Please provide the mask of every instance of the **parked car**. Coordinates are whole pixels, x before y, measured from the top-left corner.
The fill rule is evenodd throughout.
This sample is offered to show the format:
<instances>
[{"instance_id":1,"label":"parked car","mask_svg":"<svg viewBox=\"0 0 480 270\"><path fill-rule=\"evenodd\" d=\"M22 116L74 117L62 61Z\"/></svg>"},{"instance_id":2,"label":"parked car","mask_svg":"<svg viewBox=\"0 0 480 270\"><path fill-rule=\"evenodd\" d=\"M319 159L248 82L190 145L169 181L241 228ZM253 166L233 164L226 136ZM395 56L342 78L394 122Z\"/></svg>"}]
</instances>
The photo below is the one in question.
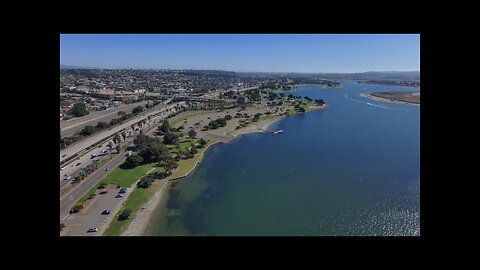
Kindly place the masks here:
<instances>
[{"instance_id":1,"label":"parked car","mask_svg":"<svg viewBox=\"0 0 480 270\"><path fill-rule=\"evenodd\" d=\"M105 190L103 191L102 191L98 194L107 194L109 192Z\"/></svg>"},{"instance_id":2,"label":"parked car","mask_svg":"<svg viewBox=\"0 0 480 270\"><path fill-rule=\"evenodd\" d=\"M107 167L106 166L105 171L108 171L110 169Z\"/></svg>"},{"instance_id":3,"label":"parked car","mask_svg":"<svg viewBox=\"0 0 480 270\"><path fill-rule=\"evenodd\" d=\"M77 166L81 165L81 162L80 162L75 165Z\"/></svg>"},{"instance_id":4,"label":"parked car","mask_svg":"<svg viewBox=\"0 0 480 270\"><path fill-rule=\"evenodd\" d=\"M62 167L61 166L60 171L62 171L66 168L64 167Z\"/></svg>"},{"instance_id":5,"label":"parked car","mask_svg":"<svg viewBox=\"0 0 480 270\"><path fill-rule=\"evenodd\" d=\"M118 198L124 197L124 194L119 194L115 197Z\"/></svg>"},{"instance_id":6,"label":"parked car","mask_svg":"<svg viewBox=\"0 0 480 270\"><path fill-rule=\"evenodd\" d=\"M109 210L102 210L104 211L100 214L103 215L107 215L111 213L111 211Z\"/></svg>"},{"instance_id":7,"label":"parked car","mask_svg":"<svg viewBox=\"0 0 480 270\"><path fill-rule=\"evenodd\" d=\"M90 227L87 231L87 233L93 232L97 232L99 230L95 227L91 228Z\"/></svg>"}]
</instances>

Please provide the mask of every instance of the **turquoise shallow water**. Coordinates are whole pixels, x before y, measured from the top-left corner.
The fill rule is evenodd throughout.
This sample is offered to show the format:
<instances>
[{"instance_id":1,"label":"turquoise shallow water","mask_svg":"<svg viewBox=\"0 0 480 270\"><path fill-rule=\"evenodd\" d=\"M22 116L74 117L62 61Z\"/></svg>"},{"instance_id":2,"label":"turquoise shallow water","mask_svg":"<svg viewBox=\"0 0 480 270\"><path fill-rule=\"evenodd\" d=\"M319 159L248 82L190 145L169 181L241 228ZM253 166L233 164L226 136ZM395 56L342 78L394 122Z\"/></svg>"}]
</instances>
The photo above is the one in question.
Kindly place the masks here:
<instances>
[{"instance_id":1,"label":"turquoise shallow water","mask_svg":"<svg viewBox=\"0 0 480 270\"><path fill-rule=\"evenodd\" d=\"M419 197L420 153L420 106L383 103L359 96L360 92L393 91L411 91L419 88L392 87L358 84L354 82L344 82L344 87L337 89L325 89L314 86L299 87L296 95L322 98L330 105L327 109L287 118L274 123L271 128L284 130L283 134L274 136L268 133L255 133L242 136L228 143L214 146L209 150L201 164L192 175L175 184L170 191L166 209L156 211L145 235L234 235L316 235L320 236L341 235L353 236L374 235L420 235L420 201Z\"/></svg>"}]
</instances>

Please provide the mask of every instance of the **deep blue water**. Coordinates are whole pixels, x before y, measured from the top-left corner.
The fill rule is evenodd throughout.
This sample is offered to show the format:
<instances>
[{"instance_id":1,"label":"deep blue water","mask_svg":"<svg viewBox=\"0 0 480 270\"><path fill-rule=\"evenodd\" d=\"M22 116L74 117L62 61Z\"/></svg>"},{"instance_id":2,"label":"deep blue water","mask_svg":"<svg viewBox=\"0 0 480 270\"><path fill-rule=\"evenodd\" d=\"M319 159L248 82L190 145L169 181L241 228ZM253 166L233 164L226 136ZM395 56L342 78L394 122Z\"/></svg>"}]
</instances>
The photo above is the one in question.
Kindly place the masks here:
<instances>
[{"instance_id":1,"label":"deep blue water","mask_svg":"<svg viewBox=\"0 0 480 270\"><path fill-rule=\"evenodd\" d=\"M314 86L299 87L295 95L323 98L330 107L326 109L286 118L273 124L271 129L284 129L284 134L257 133L244 135L228 143L214 146L209 150L201 164L193 174L174 185L169 194L166 210L156 212L146 234L151 235L346 235L360 236L367 235L420 235L420 200L419 196L420 154L420 106L377 102L360 96L360 92L395 91L410 91L419 89L413 88L358 84L354 82L343 82L344 86L339 89L325 89Z\"/></svg>"}]
</instances>

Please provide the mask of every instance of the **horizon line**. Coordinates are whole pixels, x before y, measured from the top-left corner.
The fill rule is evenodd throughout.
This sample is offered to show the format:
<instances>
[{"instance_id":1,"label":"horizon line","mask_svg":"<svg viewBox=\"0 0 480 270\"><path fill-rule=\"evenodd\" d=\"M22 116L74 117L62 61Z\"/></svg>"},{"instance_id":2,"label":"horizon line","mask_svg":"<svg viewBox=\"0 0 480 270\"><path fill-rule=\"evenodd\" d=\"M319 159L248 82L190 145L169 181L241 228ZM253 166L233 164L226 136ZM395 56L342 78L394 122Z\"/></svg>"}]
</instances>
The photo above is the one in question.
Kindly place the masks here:
<instances>
[{"instance_id":1,"label":"horizon line","mask_svg":"<svg viewBox=\"0 0 480 270\"><path fill-rule=\"evenodd\" d=\"M420 72L420 70L381 70L383 71L375 70L351 72L325 72L303 71L241 71L218 69L205 69L183 68L146 68L124 67L111 68L99 67L90 67L80 66L65 64L60 64L60 68L62 66L72 69L93 69L116 70L181 70L216 71L221 71L241 73L301 73L324 74L342 74L357 73L380 72Z\"/></svg>"}]
</instances>

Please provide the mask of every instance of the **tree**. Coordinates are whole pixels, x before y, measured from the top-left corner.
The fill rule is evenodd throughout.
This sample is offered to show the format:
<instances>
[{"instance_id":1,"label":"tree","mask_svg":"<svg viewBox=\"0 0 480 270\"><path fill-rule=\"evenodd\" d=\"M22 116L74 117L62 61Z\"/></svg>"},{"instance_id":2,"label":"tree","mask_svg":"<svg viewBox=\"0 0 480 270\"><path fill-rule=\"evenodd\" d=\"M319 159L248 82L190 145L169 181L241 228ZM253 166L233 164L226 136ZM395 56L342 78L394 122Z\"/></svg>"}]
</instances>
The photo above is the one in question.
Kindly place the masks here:
<instances>
[{"instance_id":1,"label":"tree","mask_svg":"<svg viewBox=\"0 0 480 270\"><path fill-rule=\"evenodd\" d=\"M151 138L143 134L140 134L136 136L134 140L134 144L139 147L140 147L147 144L147 143L151 141Z\"/></svg>"},{"instance_id":2,"label":"tree","mask_svg":"<svg viewBox=\"0 0 480 270\"><path fill-rule=\"evenodd\" d=\"M120 147L119 143L116 147L117 154L118 153L120 153Z\"/></svg>"},{"instance_id":3,"label":"tree","mask_svg":"<svg viewBox=\"0 0 480 270\"><path fill-rule=\"evenodd\" d=\"M84 136L88 136L93 134L97 132L98 130L97 128L93 126L88 125L84 127L85 128L81 130L79 134Z\"/></svg>"},{"instance_id":4,"label":"tree","mask_svg":"<svg viewBox=\"0 0 480 270\"><path fill-rule=\"evenodd\" d=\"M164 120L162 124L158 129L160 134L165 134L169 132L171 128L170 127L168 120Z\"/></svg>"},{"instance_id":5,"label":"tree","mask_svg":"<svg viewBox=\"0 0 480 270\"><path fill-rule=\"evenodd\" d=\"M115 138L117 142L115 143L118 144L121 142L121 138L119 134L118 133L114 136L114 140Z\"/></svg>"},{"instance_id":6,"label":"tree","mask_svg":"<svg viewBox=\"0 0 480 270\"><path fill-rule=\"evenodd\" d=\"M73 108L68 112L71 114L75 116L75 117L79 117L90 114L88 113L90 112L86 109L86 105L83 103L77 103L73 105Z\"/></svg>"},{"instance_id":7,"label":"tree","mask_svg":"<svg viewBox=\"0 0 480 270\"><path fill-rule=\"evenodd\" d=\"M121 135L123 139L124 142L126 139L126 132L122 132Z\"/></svg>"},{"instance_id":8,"label":"tree","mask_svg":"<svg viewBox=\"0 0 480 270\"><path fill-rule=\"evenodd\" d=\"M199 142L201 145L205 145L208 143L202 138L200 138Z\"/></svg>"},{"instance_id":9,"label":"tree","mask_svg":"<svg viewBox=\"0 0 480 270\"><path fill-rule=\"evenodd\" d=\"M124 220L129 218L132 212L133 211L129 208L126 208L119 217L118 219L120 220Z\"/></svg>"},{"instance_id":10,"label":"tree","mask_svg":"<svg viewBox=\"0 0 480 270\"><path fill-rule=\"evenodd\" d=\"M96 124L96 128L99 129L105 129L109 127L109 125L105 122L99 122Z\"/></svg>"},{"instance_id":11,"label":"tree","mask_svg":"<svg viewBox=\"0 0 480 270\"><path fill-rule=\"evenodd\" d=\"M133 168L142 164L144 160L141 155L134 155L127 157L126 162L125 160L124 166L128 168Z\"/></svg>"},{"instance_id":12,"label":"tree","mask_svg":"<svg viewBox=\"0 0 480 270\"><path fill-rule=\"evenodd\" d=\"M226 121L227 119L227 121L232 119L232 116L227 114L224 118Z\"/></svg>"},{"instance_id":13,"label":"tree","mask_svg":"<svg viewBox=\"0 0 480 270\"><path fill-rule=\"evenodd\" d=\"M167 172L171 171L178 167L178 164L174 159L170 158L165 160L164 160L159 163L159 165L164 167Z\"/></svg>"},{"instance_id":14,"label":"tree","mask_svg":"<svg viewBox=\"0 0 480 270\"><path fill-rule=\"evenodd\" d=\"M168 144L172 145L173 144L177 144L179 141L178 135L174 133L170 132L169 132L164 135L163 142L164 144Z\"/></svg>"},{"instance_id":15,"label":"tree","mask_svg":"<svg viewBox=\"0 0 480 270\"><path fill-rule=\"evenodd\" d=\"M304 113L305 111L306 110L302 107L301 106L298 110L299 112Z\"/></svg>"},{"instance_id":16,"label":"tree","mask_svg":"<svg viewBox=\"0 0 480 270\"><path fill-rule=\"evenodd\" d=\"M135 114L139 113L143 111L144 111L144 107L142 106L135 106L137 107L133 108L132 113Z\"/></svg>"},{"instance_id":17,"label":"tree","mask_svg":"<svg viewBox=\"0 0 480 270\"><path fill-rule=\"evenodd\" d=\"M188 132L189 137L193 139L195 138L197 134L195 130L194 129L190 129Z\"/></svg>"}]
</instances>

